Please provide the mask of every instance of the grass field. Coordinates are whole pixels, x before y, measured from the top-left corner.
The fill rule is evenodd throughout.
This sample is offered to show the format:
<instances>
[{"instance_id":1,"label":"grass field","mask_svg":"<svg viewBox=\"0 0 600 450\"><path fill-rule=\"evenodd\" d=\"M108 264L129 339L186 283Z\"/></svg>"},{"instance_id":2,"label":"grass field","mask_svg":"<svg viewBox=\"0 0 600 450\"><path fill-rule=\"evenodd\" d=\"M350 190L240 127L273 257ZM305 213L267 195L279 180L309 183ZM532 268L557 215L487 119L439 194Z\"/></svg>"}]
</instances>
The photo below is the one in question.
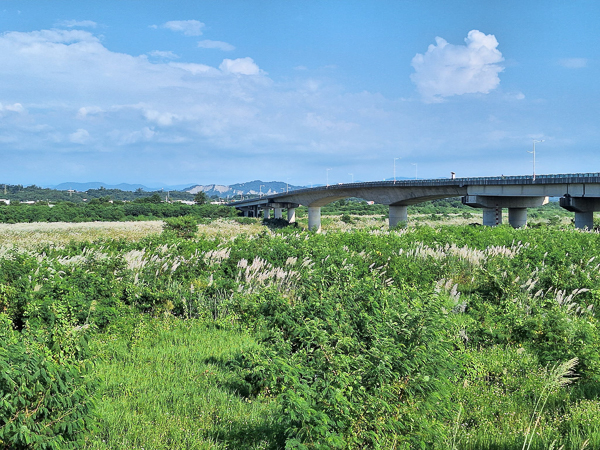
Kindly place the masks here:
<instances>
[{"instance_id":1,"label":"grass field","mask_svg":"<svg viewBox=\"0 0 600 450\"><path fill-rule=\"evenodd\" d=\"M93 396L79 398L82 403L94 400L95 410L81 433L70 432L69 411L39 417L39 428L30 419L47 397L29 389L26 381L40 376L37 362L19 385L27 395L6 398L0 406L0 448L45 448L12 443L44 441L47 427L65 420L55 431L87 449L366 448L484 450L534 450L600 448L600 333L595 313L600 304L600 244L597 233L576 231L567 222L549 227L514 230L507 225L496 228L465 226L478 218L449 215L440 220L414 215L408 228L390 231L381 216L352 216L349 224L338 217L323 217L323 234L302 232L302 226L271 230L257 221L241 224L233 220L218 220L199 226L196 238L185 240L162 232L162 222L4 225L0 230L0 339L11 344L7 355L0 347L0 363L8 379L24 370L19 362L31 355L72 371L89 364L90 370L72 382L93 381ZM20 417L26 427L10 427Z\"/></svg>"},{"instance_id":2,"label":"grass field","mask_svg":"<svg viewBox=\"0 0 600 450\"><path fill-rule=\"evenodd\" d=\"M240 331L222 330L201 321L190 320L184 321L166 318L150 320L139 323L133 335L127 339L113 335L106 339L101 338L93 343L100 358L95 371L102 381L98 394L99 429L92 437L86 448L95 449L207 449L243 448L252 449L266 448L272 437L275 419L271 400L264 398L250 401L237 394L231 386L235 381L224 365L231 357L257 346L252 337Z\"/></svg>"}]
</instances>

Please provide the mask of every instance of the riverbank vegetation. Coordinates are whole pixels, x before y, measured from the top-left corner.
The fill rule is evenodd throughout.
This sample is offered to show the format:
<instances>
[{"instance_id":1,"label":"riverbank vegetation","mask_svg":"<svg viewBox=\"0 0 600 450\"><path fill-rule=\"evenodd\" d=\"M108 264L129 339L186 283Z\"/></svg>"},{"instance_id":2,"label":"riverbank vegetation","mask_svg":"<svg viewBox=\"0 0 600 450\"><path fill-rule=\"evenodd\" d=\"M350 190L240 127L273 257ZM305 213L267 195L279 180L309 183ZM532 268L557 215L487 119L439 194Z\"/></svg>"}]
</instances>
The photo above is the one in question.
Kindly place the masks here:
<instances>
[{"instance_id":1,"label":"riverbank vegetation","mask_svg":"<svg viewBox=\"0 0 600 450\"><path fill-rule=\"evenodd\" d=\"M113 239L85 233L77 239L0 242L0 448L224 448L265 448L532 449L600 447L600 333L595 313L600 304L600 241L596 233L555 226L519 230L468 226L415 226L390 232L380 220L354 230L343 222L319 235L294 227L271 230L250 219L247 225L223 219L203 226L192 236L176 233L186 223Z\"/></svg>"}]
</instances>

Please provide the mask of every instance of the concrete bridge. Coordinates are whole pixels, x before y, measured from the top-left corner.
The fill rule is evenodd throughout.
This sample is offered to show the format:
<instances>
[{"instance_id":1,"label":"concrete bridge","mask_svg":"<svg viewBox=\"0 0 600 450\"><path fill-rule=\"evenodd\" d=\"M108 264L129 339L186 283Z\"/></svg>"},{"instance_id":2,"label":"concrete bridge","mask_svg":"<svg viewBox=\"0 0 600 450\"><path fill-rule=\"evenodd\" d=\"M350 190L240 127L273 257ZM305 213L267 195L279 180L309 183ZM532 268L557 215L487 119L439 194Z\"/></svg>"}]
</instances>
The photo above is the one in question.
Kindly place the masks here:
<instances>
[{"instance_id":1,"label":"concrete bridge","mask_svg":"<svg viewBox=\"0 0 600 450\"><path fill-rule=\"evenodd\" d=\"M283 209L287 209L287 218L290 223L295 222L295 209L300 205L308 206L308 224L310 230L320 231L321 225L321 207L337 200L354 197L360 198L389 206L389 226L394 227L399 223L408 221L407 206L426 201L451 197L461 197L464 204L483 210L483 225L494 226L502 224L502 210L507 207L509 224L517 229L527 224L527 208L541 206L547 203L549 197L560 197L560 206L575 213L575 227L593 229L593 211L600 211L600 173L583 173L581 174L570 174L468 178L389 181L341 184L296 190L286 193L270 195L252 199L233 202L227 204L244 212L245 216L258 217L260 210L264 211L265 217L270 217L270 209L274 209L274 218L282 218Z\"/></svg>"}]
</instances>

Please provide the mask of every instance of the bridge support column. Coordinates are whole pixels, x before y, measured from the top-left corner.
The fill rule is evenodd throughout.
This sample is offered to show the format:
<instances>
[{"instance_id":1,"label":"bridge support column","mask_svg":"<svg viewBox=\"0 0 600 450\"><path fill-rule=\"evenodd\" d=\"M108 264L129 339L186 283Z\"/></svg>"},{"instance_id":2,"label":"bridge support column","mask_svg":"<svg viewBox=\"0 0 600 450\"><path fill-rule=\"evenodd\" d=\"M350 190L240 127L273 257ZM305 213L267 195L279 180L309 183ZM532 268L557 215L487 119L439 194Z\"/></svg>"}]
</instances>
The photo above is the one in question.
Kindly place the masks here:
<instances>
[{"instance_id":1,"label":"bridge support column","mask_svg":"<svg viewBox=\"0 0 600 450\"><path fill-rule=\"evenodd\" d=\"M310 231L321 232L321 207L312 207L308 206L308 227Z\"/></svg>"},{"instance_id":2,"label":"bridge support column","mask_svg":"<svg viewBox=\"0 0 600 450\"><path fill-rule=\"evenodd\" d=\"M575 227L579 229L586 229L591 230L594 228L593 217L593 211L586 211L584 212L575 212Z\"/></svg>"},{"instance_id":3,"label":"bridge support column","mask_svg":"<svg viewBox=\"0 0 600 450\"><path fill-rule=\"evenodd\" d=\"M496 226L502 224L502 208L483 208L483 226Z\"/></svg>"},{"instance_id":4,"label":"bridge support column","mask_svg":"<svg viewBox=\"0 0 600 450\"><path fill-rule=\"evenodd\" d=\"M288 206L287 211L287 218L289 223L295 223L296 221L295 208L289 208Z\"/></svg>"},{"instance_id":5,"label":"bridge support column","mask_svg":"<svg viewBox=\"0 0 600 450\"><path fill-rule=\"evenodd\" d=\"M593 211L600 211L600 197L574 197L565 195L559 201L560 206L575 213L575 227L579 229L587 229L592 230L594 226L593 223Z\"/></svg>"},{"instance_id":6,"label":"bridge support column","mask_svg":"<svg viewBox=\"0 0 600 450\"><path fill-rule=\"evenodd\" d=\"M277 219L281 219L282 217L282 208L274 208L274 218Z\"/></svg>"},{"instance_id":7,"label":"bridge support column","mask_svg":"<svg viewBox=\"0 0 600 450\"><path fill-rule=\"evenodd\" d=\"M250 213L248 210L244 210L243 213L244 217L249 217L249 213Z\"/></svg>"},{"instance_id":8,"label":"bridge support column","mask_svg":"<svg viewBox=\"0 0 600 450\"><path fill-rule=\"evenodd\" d=\"M492 213L485 210L489 210L494 211L493 221L493 225L501 223L501 214L502 208L508 208L509 214L509 224L515 228L524 227L527 223L527 208L542 206L548 202L548 197L542 196L537 197L515 196L498 196L476 195L468 195L462 198L462 203L470 206L484 209L484 223L487 226L492 220Z\"/></svg>"},{"instance_id":9,"label":"bridge support column","mask_svg":"<svg viewBox=\"0 0 600 450\"><path fill-rule=\"evenodd\" d=\"M514 228L521 228L527 224L527 208L512 208L508 207L509 217L509 224Z\"/></svg>"},{"instance_id":10,"label":"bridge support column","mask_svg":"<svg viewBox=\"0 0 600 450\"><path fill-rule=\"evenodd\" d=\"M263 218L265 219L269 219L271 214L270 213L271 209L269 208L264 208L263 211Z\"/></svg>"},{"instance_id":11,"label":"bridge support column","mask_svg":"<svg viewBox=\"0 0 600 450\"><path fill-rule=\"evenodd\" d=\"M403 222L407 222L408 218L407 213L407 206L402 205L398 206L389 205L389 228L395 228L398 224Z\"/></svg>"}]
</instances>

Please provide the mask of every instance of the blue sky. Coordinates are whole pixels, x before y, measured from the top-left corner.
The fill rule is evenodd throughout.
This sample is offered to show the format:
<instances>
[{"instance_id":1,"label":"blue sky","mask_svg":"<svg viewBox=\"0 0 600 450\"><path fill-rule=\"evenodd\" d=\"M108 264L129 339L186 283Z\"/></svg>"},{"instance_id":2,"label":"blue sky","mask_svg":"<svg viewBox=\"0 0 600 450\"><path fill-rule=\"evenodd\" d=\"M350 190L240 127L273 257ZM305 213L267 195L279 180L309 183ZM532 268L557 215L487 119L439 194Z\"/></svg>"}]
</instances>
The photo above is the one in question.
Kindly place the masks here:
<instances>
[{"instance_id":1,"label":"blue sky","mask_svg":"<svg viewBox=\"0 0 600 450\"><path fill-rule=\"evenodd\" d=\"M331 183L392 178L395 157L397 177L428 177L477 176L530 174L532 170L532 140L545 140L536 145L536 173L600 172L599 88L600 73L600 2L590 1L155 1L1 1L0 10L0 183L49 185L67 181L94 181L157 184L229 184L257 179L286 181L298 185Z\"/></svg>"}]
</instances>

